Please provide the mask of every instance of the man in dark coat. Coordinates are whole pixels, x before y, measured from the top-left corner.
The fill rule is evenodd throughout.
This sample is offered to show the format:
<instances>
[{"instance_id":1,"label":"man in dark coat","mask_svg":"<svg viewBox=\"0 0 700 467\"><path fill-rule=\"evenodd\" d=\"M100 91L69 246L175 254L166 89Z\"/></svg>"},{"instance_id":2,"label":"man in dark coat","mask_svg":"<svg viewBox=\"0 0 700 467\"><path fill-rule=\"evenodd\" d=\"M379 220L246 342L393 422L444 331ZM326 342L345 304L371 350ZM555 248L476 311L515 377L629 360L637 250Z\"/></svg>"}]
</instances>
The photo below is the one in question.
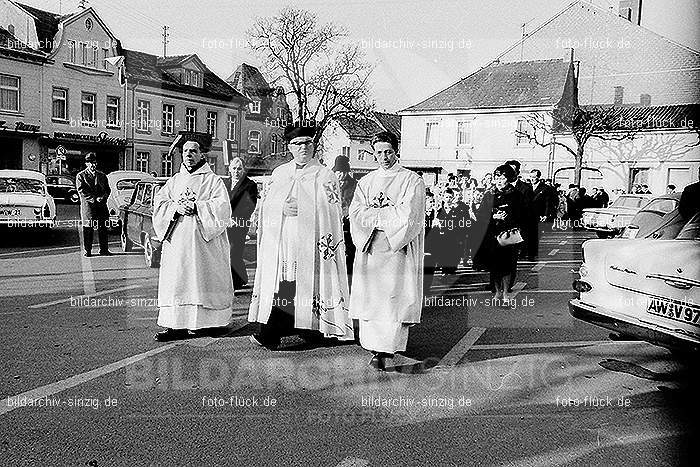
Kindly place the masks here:
<instances>
[{"instance_id":1,"label":"man in dark coat","mask_svg":"<svg viewBox=\"0 0 700 467\"><path fill-rule=\"evenodd\" d=\"M530 225L530 230L526 233L528 253L533 252L529 257L532 261L536 257L539 249L540 222L546 222L553 219L556 211L556 197L552 188L545 184L541 177L541 173L537 168L530 171L530 179L533 190L533 199L532 203L533 215L533 219Z\"/></svg>"},{"instance_id":2,"label":"man in dark coat","mask_svg":"<svg viewBox=\"0 0 700 467\"><path fill-rule=\"evenodd\" d=\"M232 221L227 229L227 233L230 244L231 271L233 280L234 290L238 290L247 285L248 278L243 256L247 234L250 226L250 218L256 207L258 196L258 189L256 183L246 176L245 169L242 159L234 156L229 163L229 171L231 178L229 182L225 184L229 194L232 213Z\"/></svg>"},{"instance_id":3,"label":"man in dark coat","mask_svg":"<svg viewBox=\"0 0 700 467\"><path fill-rule=\"evenodd\" d=\"M92 256L93 229L97 225L100 250L100 255L107 256L112 254L108 248L108 231L107 224L109 217L107 202L110 192L108 180L105 174L97 169L96 155L91 152L85 156L86 169L78 173L76 177L76 187L81 201L81 217L84 247L84 254L87 258Z\"/></svg>"},{"instance_id":4,"label":"man in dark coat","mask_svg":"<svg viewBox=\"0 0 700 467\"><path fill-rule=\"evenodd\" d=\"M443 194L443 205L437 212L436 217L440 224L439 232L440 232L439 244L437 245L438 255L437 261L439 266L445 274L455 274L460 260L465 249L467 228L471 225L471 220L469 214L467 205L460 200L458 194L448 187Z\"/></svg>"},{"instance_id":5,"label":"man in dark coat","mask_svg":"<svg viewBox=\"0 0 700 467\"><path fill-rule=\"evenodd\" d=\"M357 184L357 182L350 173L351 170L348 157L340 155L336 157L333 170L339 181L341 200L342 216L344 239L345 244L346 262L349 285L351 288L353 267L356 249L352 241L350 230L349 211L349 207L352 201Z\"/></svg>"},{"instance_id":6,"label":"man in dark coat","mask_svg":"<svg viewBox=\"0 0 700 467\"><path fill-rule=\"evenodd\" d=\"M533 261L537 255L538 252L531 249L536 246L530 243L528 236L531 236L531 232L537 228L538 219L534 213L533 204L533 192L532 185L524 181L519 177L521 165L519 161L515 160L510 160L505 163L513 168L516 173L516 179L512 184L520 196L522 211L519 218L521 235L524 240L520 249L520 254L526 256L528 260Z\"/></svg>"},{"instance_id":7,"label":"man in dark coat","mask_svg":"<svg viewBox=\"0 0 700 467\"><path fill-rule=\"evenodd\" d=\"M692 216L700 210L700 167L698 170L698 182L686 186L682 193L678 208L681 215L685 220L689 220Z\"/></svg>"}]
</instances>

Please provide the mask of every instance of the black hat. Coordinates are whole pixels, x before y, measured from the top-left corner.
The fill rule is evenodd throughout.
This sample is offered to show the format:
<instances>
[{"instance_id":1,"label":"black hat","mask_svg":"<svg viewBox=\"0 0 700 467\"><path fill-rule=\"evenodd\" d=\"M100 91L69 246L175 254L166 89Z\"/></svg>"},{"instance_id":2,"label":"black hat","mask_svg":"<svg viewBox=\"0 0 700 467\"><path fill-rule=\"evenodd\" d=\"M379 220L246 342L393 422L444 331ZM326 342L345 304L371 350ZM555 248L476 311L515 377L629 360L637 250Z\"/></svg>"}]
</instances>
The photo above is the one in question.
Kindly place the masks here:
<instances>
[{"instance_id":1,"label":"black hat","mask_svg":"<svg viewBox=\"0 0 700 467\"><path fill-rule=\"evenodd\" d=\"M96 157L95 153L91 152L90 152L86 154L85 158L85 162L96 162Z\"/></svg>"},{"instance_id":2,"label":"black hat","mask_svg":"<svg viewBox=\"0 0 700 467\"><path fill-rule=\"evenodd\" d=\"M332 171L349 172L351 171L349 160L347 156L340 155L335 158L335 162Z\"/></svg>"},{"instance_id":3,"label":"black hat","mask_svg":"<svg viewBox=\"0 0 700 467\"><path fill-rule=\"evenodd\" d=\"M297 121L294 125L289 125L285 128L284 135L285 142L289 142L293 139L299 137L309 137L313 138L316 133L316 127L310 123L306 124L299 124Z\"/></svg>"}]
</instances>

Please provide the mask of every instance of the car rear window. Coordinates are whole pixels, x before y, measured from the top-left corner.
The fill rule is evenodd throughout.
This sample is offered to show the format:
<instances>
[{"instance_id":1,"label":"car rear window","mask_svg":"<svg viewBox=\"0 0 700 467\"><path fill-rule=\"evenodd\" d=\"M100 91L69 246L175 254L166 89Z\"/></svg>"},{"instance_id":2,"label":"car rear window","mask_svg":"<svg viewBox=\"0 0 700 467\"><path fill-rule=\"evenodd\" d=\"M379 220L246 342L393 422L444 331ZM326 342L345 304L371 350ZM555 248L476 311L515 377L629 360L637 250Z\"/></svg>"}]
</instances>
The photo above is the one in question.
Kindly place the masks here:
<instances>
[{"instance_id":1,"label":"car rear window","mask_svg":"<svg viewBox=\"0 0 700 467\"><path fill-rule=\"evenodd\" d=\"M44 189L43 184L40 180L17 178L0 178L0 192L5 193L29 193L44 194Z\"/></svg>"},{"instance_id":2,"label":"car rear window","mask_svg":"<svg viewBox=\"0 0 700 467\"><path fill-rule=\"evenodd\" d=\"M118 181L117 180L116 186L117 190L124 190L133 189L137 185L135 184L141 180L138 179L122 179Z\"/></svg>"}]
</instances>

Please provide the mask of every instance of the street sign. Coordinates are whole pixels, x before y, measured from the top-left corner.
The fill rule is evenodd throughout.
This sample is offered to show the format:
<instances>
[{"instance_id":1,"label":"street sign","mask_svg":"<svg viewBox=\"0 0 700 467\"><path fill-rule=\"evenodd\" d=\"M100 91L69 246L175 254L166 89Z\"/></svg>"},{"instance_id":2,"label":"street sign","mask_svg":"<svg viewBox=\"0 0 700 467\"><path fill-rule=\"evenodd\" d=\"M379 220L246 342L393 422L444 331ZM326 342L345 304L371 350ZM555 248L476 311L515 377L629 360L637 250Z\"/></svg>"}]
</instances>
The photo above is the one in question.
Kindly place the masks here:
<instances>
[{"instance_id":1,"label":"street sign","mask_svg":"<svg viewBox=\"0 0 700 467\"><path fill-rule=\"evenodd\" d=\"M55 150L57 157L62 157L64 158L60 160L65 160L65 158L66 148L62 145L58 145Z\"/></svg>"}]
</instances>

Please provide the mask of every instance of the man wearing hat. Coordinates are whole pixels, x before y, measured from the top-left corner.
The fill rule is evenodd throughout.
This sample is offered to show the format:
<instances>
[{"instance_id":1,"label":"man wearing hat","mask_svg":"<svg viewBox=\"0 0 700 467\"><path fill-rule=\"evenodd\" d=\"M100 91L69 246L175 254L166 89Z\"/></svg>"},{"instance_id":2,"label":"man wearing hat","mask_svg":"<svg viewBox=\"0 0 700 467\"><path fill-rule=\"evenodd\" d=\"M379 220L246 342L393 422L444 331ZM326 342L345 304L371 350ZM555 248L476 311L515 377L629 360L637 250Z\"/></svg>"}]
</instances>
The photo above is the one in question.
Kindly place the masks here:
<instances>
[{"instance_id":1,"label":"man wearing hat","mask_svg":"<svg viewBox=\"0 0 700 467\"><path fill-rule=\"evenodd\" d=\"M107 202L110 192L107 176L96 168L97 164L95 154L91 152L85 156L86 169L78 173L76 177L76 188L79 194L81 205L81 218L84 247L84 254L87 258L92 256L93 229L97 225L100 250L100 255L107 256L112 254L108 248L108 233L107 224L109 217Z\"/></svg>"},{"instance_id":2,"label":"man wearing hat","mask_svg":"<svg viewBox=\"0 0 700 467\"><path fill-rule=\"evenodd\" d=\"M349 211L349 207L352 201L357 182L350 173L349 157L340 155L336 157L333 169L339 181L341 198L343 226L346 254L346 261L348 272L349 283L351 286L352 280L352 270L355 253L355 249L350 232Z\"/></svg>"},{"instance_id":3,"label":"man wearing hat","mask_svg":"<svg viewBox=\"0 0 700 467\"><path fill-rule=\"evenodd\" d=\"M319 163L314 150L315 127L296 124L286 128L284 137L294 159L276 168L263 192L258 227L258 257L248 321L261 323L261 332L250 337L252 343L272 349L278 347L283 336L296 333L309 340L317 340L322 337L333 337L343 340L352 340L354 336L352 321L347 313L349 296L342 225L342 207L338 181L331 170Z\"/></svg>"}]
</instances>

